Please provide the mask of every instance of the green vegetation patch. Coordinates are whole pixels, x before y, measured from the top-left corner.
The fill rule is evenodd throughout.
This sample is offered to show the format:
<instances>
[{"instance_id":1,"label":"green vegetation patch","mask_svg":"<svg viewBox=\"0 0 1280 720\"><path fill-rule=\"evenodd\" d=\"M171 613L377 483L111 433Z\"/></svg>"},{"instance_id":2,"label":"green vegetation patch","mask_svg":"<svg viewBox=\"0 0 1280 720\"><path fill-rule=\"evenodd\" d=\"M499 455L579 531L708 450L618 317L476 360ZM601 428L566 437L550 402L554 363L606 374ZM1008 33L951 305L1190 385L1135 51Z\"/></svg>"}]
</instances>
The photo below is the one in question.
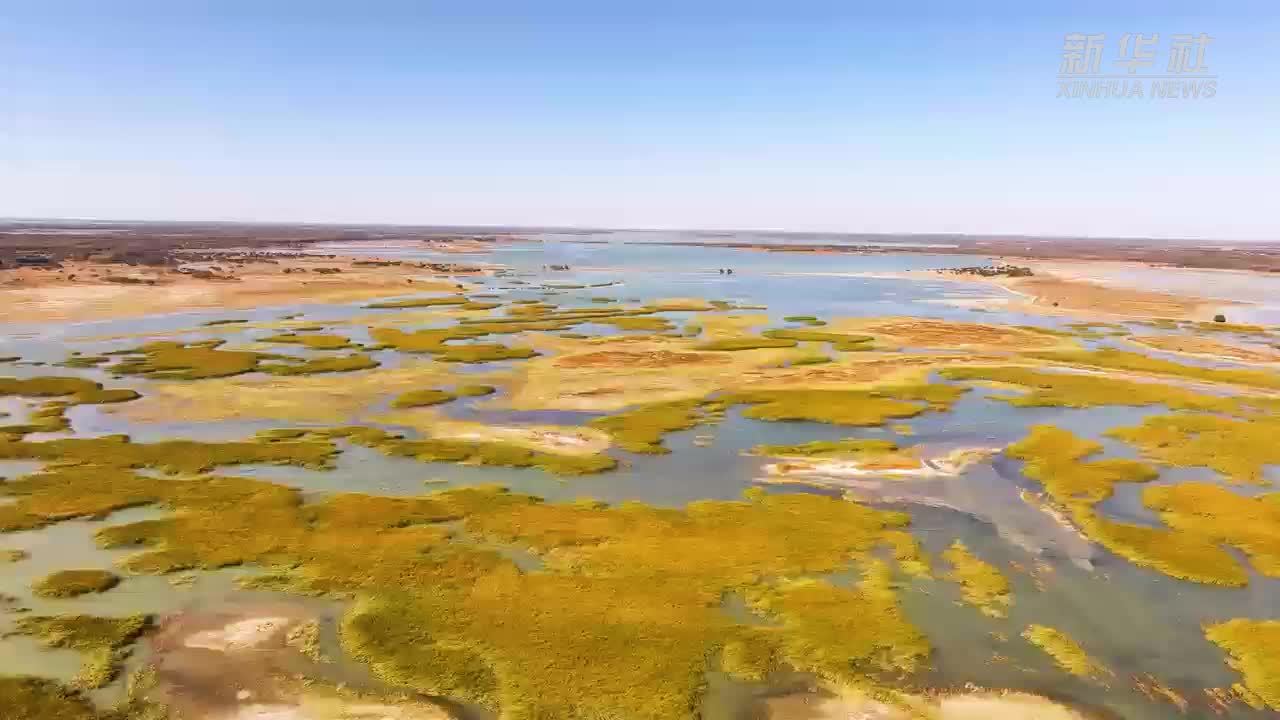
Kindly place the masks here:
<instances>
[{"instance_id":1,"label":"green vegetation patch","mask_svg":"<svg viewBox=\"0 0 1280 720\"><path fill-rule=\"evenodd\" d=\"M378 362L368 355L359 354L345 356L308 359L302 361L265 365L259 366L259 370L275 375L303 375L339 372L348 372L371 369L379 366Z\"/></svg>"},{"instance_id":2,"label":"green vegetation patch","mask_svg":"<svg viewBox=\"0 0 1280 720\"><path fill-rule=\"evenodd\" d=\"M1087 678L1094 678L1110 674L1106 668L1091 658L1074 639L1062 631L1044 625L1032 624L1021 634L1025 639L1048 654L1061 669L1075 676Z\"/></svg>"},{"instance_id":3,"label":"green vegetation patch","mask_svg":"<svg viewBox=\"0 0 1280 720\"><path fill-rule=\"evenodd\" d=\"M595 322L611 325L622 330L637 330L662 332L672 330L675 326L666 318L650 316L625 316L601 319Z\"/></svg>"},{"instance_id":4,"label":"green vegetation patch","mask_svg":"<svg viewBox=\"0 0 1280 720\"><path fill-rule=\"evenodd\" d=\"M457 396L464 397L469 397L486 396L494 393L497 389L492 386L481 384L466 384L456 387L453 391Z\"/></svg>"},{"instance_id":5,"label":"green vegetation patch","mask_svg":"<svg viewBox=\"0 0 1280 720\"><path fill-rule=\"evenodd\" d=\"M58 616L38 616L21 618L15 624L13 634L33 636L47 647L78 650L85 654L85 661L74 682L76 688L95 689L106 686L118 676L128 648L151 626L151 617L144 615L114 618L83 615L62 615ZM32 718L56 717L39 715ZM0 679L0 688L5 687Z\"/></svg>"},{"instance_id":6,"label":"green vegetation patch","mask_svg":"<svg viewBox=\"0 0 1280 720\"><path fill-rule=\"evenodd\" d=\"M819 342L830 343L836 351L857 351L870 350L875 338L871 336L800 329L771 329L764 331L763 335L768 338L806 342Z\"/></svg>"},{"instance_id":7,"label":"green vegetation patch","mask_svg":"<svg viewBox=\"0 0 1280 720\"><path fill-rule=\"evenodd\" d=\"M421 330L411 333L392 328L371 328L370 333L374 340L403 352L418 353L433 353L440 361L474 363L513 359L525 359L538 355L536 351L526 347L512 347L495 343L473 343L457 345L446 344L448 340L468 339L489 334L490 330L486 327L461 324L449 328Z\"/></svg>"},{"instance_id":8,"label":"green vegetation patch","mask_svg":"<svg viewBox=\"0 0 1280 720\"><path fill-rule=\"evenodd\" d=\"M461 295L430 297L376 302L366 305L366 309L399 309L457 305L464 305L472 301Z\"/></svg>"},{"instance_id":9,"label":"green vegetation patch","mask_svg":"<svg viewBox=\"0 0 1280 720\"><path fill-rule=\"evenodd\" d=\"M1219 544L1189 533L1115 522L1100 516L1094 511L1096 505L1111 496L1115 484L1121 482L1145 482L1155 479L1159 473L1150 465L1134 460L1114 458L1086 460L1103 449L1100 445L1053 426L1032 426L1030 435L1005 450L1009 456L1026 461L1023 472L1028 478L1040 482L1054 502L1061 507L1085 534L1111 551L1139 565L1152 568L1176 578L1204 583L1238 586L1248 584L1248 573Z\"/></svg>"},{"instance_id":10,"label":"green vegetation patch","mask_svg":"<svg viewBox=\"0 0 1280 720\"><path fill-rule=\"evenodd\" d=\"M45 404L29 413L27 422L19 424L0 426L0 439L7 437L13 439L20 439L27 434L34 433L50 433L64 431L70 429L70 424L64 412L68 406L65 402L56 401Z\"/></svg>"},{"instance_id":11,"label":"green vegetation patch","mask_svg":"<svg viewBox=\"0 0 1280 720\"><path fill-rule=\"evenodd\" d=\"M1140 426L1111 429L1107 434L1136 446L1145 457L1166 464L1180 466L1201 466L1210 468L1234 482L1265 484L1264 470L1267 465L1280 465L1280 418L1272 416L1245 421L1207 414L1170 414L1146 417Z\"/></svg>"},{"instance_id":12,"label":"green vegetation patch","mask_svg":"<svg viewBox=\"0 0 1280 720\"><path fill-rule=\"evenodd\" d=\"M879 676L912 671L928 657L928 642L905 620L886 566L872 558L886 545L899 556L908 515L818 495L754 493L743 501L700 501L678 509L628 503L612 507L592 502L548 503L495 488L469 487L403 499L343 493L305 504L298 491L246 478L212 477L184 481L148 479L174 513L164 518L106 527L97 534L103 546L140 548L125 564L139 573L253 564L267 570L251 586L360 598L348 609L341 626L342 645L383 680L421 692L477 702L510 717L552 717L573 720L606 717L687 718L703 692L706 673L720 649L734 643L745 665L794 667L842 684L876 688ZM543 559L540 570L525 572L502 555L472 544L474 540L524 548ZM721 609L726 593L740 593L768 625L745 624ZM863 582L844 589L811 577L860 568ZM88 480L89 491L119 492L117 482Z\"/></svg>"},{"instance_id":13,"label":"green vegetation patch","mask_svg":"<svg viewBox=\"0 0 1280 720\"><path fill-rule=\"evenodd\" d=\"M613 458L603 454L572 455L539 451L511 443L496 441L480 441L449 439L428 439L424 440L385 440L373 446L390 455L405 456L428 462L434 461L509 467L535 467L557 475L579 475L592 474L613 469L617 464Z\"/></svg>"},{"instance_id":14,"label":"green vegetation patch","mask_svg":"<svg viewBox=\"0 0 1280 720\"><path fill-rule=\"evenodd\" d=\"M313 350L337 350L351 347L350 338L334 334L312 333L314 334L282 333L262 338L261 342L301 345Z\"/></svg>"},{"instance_id":15,"label":"green vegetation patch","mask_svg":"<svg viewBox=\"0 0 1280 720\"><path fill-rule=\"evenodd\" d=\"M449 392L437 389L423 389L402 394L392 401L392 407L401 408L407 408L429 406L446 403L455 400L458 396Z\"/></svg>"},{"instance_id":16,"label":"green vegetation patch","mask_svg":"<svg viewBox=\"0 0 1280 720\"><path fill-rule=\"evenodd\" d=\"M257 352L219 350L224 340L211 340L189 344L171 341L152 342L134 349L112 353L122 356L121 360L109 368L119 374L129 374L168 379L199 379L234 376L256 370L260 361L268 356Z\"/></svg>"},{"instance_id":17,"label":"green vegetation patch","mask_svg":"<svg viewBox=\"0 0 1280 720\"><path fill-rule=\"evenodd\" d=\"M1030 392L1012 396L992 396L997 399L1018 407L1041 407L1052 406L1081 408L1110 405L1141 406L1163 404L1171 409L1231 412L1241 408L1241 401L1235 398L1211 395L1172 385L1138 382L1092 374L1044 371L1025 367L1004 366L1000 367L957 367L941 369L938 374L947 379L961 381L981 381L1003 383L1025 387Z\"/></svg>"},{"instance_id":18,"label":"green vegetation patch","mask_svg":"<svg viewBox=\"0 0 1280 720\"><path fill-rule=\"evenodd\" d=\"M110 357L102 355L80 355L74 354L59 364L60 365L73 368L89 368L98 366L111 361Z\"/></svg>"},{"instance_id":19,"label":"green vegetation patch","mask_svg":"<svg viewBox=\"0 0 1280 720\"><path fill-rule=\"evenodd\" d=\"M670 452L662 443L663 436L671 432L690 429L719 416L701 400L684 400L643 405L621 413L592 420L589 424L610 434L621 448L632 452L651 454L666 454Z\"/></svg>"},{"instance_id":20,"label":"green vegetation patch","mask_svg":"<svg viewBox=\"0 0 1280 720\"><path fill-rule=\"evenodd\" d=\"M913 417L929 410L947 410L965 392L964 388L941 384L923 384L882 388L873 390L841 390L799 389L747 391L729 393L718 399L727 404L747 404L752 405L743 414L749 418L772 421L810 421L853 426L872 426L882 424L888 420Z\"/></svg>"},{"instance_id":21,"label":"green vegetation patch","mask_svg":"<svg viewBox=\"0 0 1280 720\"><path fill-rule=\"evenodd\" d=\"M246 319L219 319L210 321L202 323L202 326L207 327L213 327L238 324L243 324L249 321Z\"/></svg>"},{"instance_id":22,"label":"green vegetation patch","mask_svg":"<svg viewBox=\"0 0 1280 720\"><path fill-rule=\"evenodd\" d=\"M44 377L22 378L0 377L0 396L53 397L69 397L69 401L78 404L105 404L129 401L141 397L136 391L129 389L106 389L99 383L75 377L48 376Z\"/></svg>"},{"instance_id":23,"label":"green vegetation patch","mask_svg":"<svg viewBox=\"0 0 1280 720\"><path fill-rule=\"evenodd\" d=\"M605 454L563 454L532 449L511 442L438 438L411 440L379 428L363 426L353 426L323 430L283 429L261 433L259 438L283 441L346 439L355 444L375 449L392 456L409 457L425 462L441 462L512 467L534 467L556 475L581 475L598 473L616 468L617 461Z\"/></svg>"},{"instance_id":24,"label":"green vegetation patch","mask_svg":"<svg viewBox=\"0 0 1280 720\"><path fill-rule=\"evenodd\" d=\"M120 577L108 571L93 569L73 569L71 570L61 570L50 574L33 585L33 592L40 597L51 598L69 598L94 593L103 593L117 586L120 582Z\"/></svg>"},{"instance_id":25,"label":"green vegetation patch","mask_svg":"<svg viewBox=\"0 0 1280 720\"><path fill-rule=\"evenodd\" d=\"M1233 689L1252 707L1259 710L1268 709L1280 712L1280 620L1254 620L1238 618L1205 627L1205 636L1230 654L1229 664L1243 675L1244 682L1234 684Z\"/></svg>"},{"instance_id":26,"label":"green vegetation patch","mask_svg":"<svg viewBox=\"0 0 1280 720\"><path fill-rule=\"evenodd\" d=\"M960 586L962 598L969 604L979 609L982 613L991 617L1005 617L1012 600L1009 583L1006 577L994 566L974 555L963 542L956 540L941 556L953 567L946 577Z\"/></svg>"},{"instance_id":27,"label":"green vegetation patch","mask_svg":"<svg viewBox=\"0 0 1280 720\"><path fill-rule=\"evenodd\" d=\"M1258 325L1251 324L1231 323L1223 321L1224 322L1201 322L1195 323L1194 328L1202 331L1219 332L1225 332L1241 334L1247 334L1264 335L1268 333L1268 328Z\"/></svg>"},{"instance_id":28,"label":"green vegetation patch","mask_svg":"<svg viewBox=\"0 0 1280 720\"><path fill-rule=\"evenodd\" d=\"M147 468L169 473L199 473L221 466L244 464L284 464L310 468L324 468L338 451L331 442L314 441L290 442L241 441L209 442L186 440L170 440L151 443L134 443L125 434L92 438L68 438L38 442L0 440L0 459L18 459L41 460L62 465L83 465L128 468ZM0 486L6 492L12 482Z\"/></svg>"},{"instance_id":29,"label":"green vegetation patch","mask_svg":"<svg viewBox=\"0 0 1280 720\"><path fill-rule=\"evenodd\" d=\"M813 674L835 685L875 688L866 675L881 673L913 673L925 663L931 651L927 638L907 620L897 600L888 568L879 562L868 563L861 585L855 588L845 588L814 580L786 581L767 591L754 593L753 606L757 611L776 617L782 624L775 636L777 654L795 669Z\"/></svg>"},{"instance_id":30,"label":"green vegetation patch","mask_svg":"<svg viewBox=\"0 0 1280 720\"><path fill-rule=\"evenodd\" d=\"M1068 363L1108 369L1175 376L1183 378L1276 390L1280 388L1280 373L1264 370L1242 369L1223 369L1183 364L1153 357L1139 353L1104 348L1096 350L1075 350L1031 353L1035 357L1055 362Z\"/></svg>"},{"instance_id":31,"label":"green vegetation patch","mask_svg":"<svg viewBox=\"0 0 1280 720\"><path fill-rule=\"evenodd\" d=\"M437 354L437 359L444 362L479 363L495 361L527 359L539 354L532 349L525 347L512 347L495 343L470 343L461 345L447 345L443 347L443 351Z\"/></svg>"},{"instance_id":32,"label":"green vegetation patch","mask_svg":"<svg viewBox=\"0 0 1280 720\"><path fill-rule=\"evenodd\" d=\"M0 494L16 498L14 503L0 505L0 533L31 529L72 518L101 517L116 510L155 503L185 494L228 489L220 480L181 482L135 473L130 468L147 468L175 474L203 472L220 466L252 463L285 464L315 468L325 467L338 449L331 442L316 439L218 443L179 441L136 445L119 438L71 439L38 443L0 443L0 451L14 451L0 457L47 460L57 462L52 468L0 484Z\"/></svg>"},{"instance_id":33,"label":"green vegetation patch","mask_svg":"<svg viewBox=\"0 0 1280 720\"><path fill-rule=\"evenodd\" d=\"M262 372L278 375L301 375L334 372L347 372L375 368L379 363L367 355L359 354L311 359L241 350L221 350L224 340L210 340L196 343L185 343L165 341L149 343L137 348L111 353L123 358L108 369L119 374L133 374L156 378L190 380L226 377L253 372ZM334 345L330 339L339 336L286 334L274 336L276 342L294 342L306 345L310 338L322 338L319 342L326 349L337 349L346 345L346 338L341 338L343 345Z\"/></svg>"},{"instance_id":34,"label":"green vegetation patch","mask_svg":"<svg viewBox=\"0 0 1280 720\"><path fill-rule=\"evenodd\" d=\"M0 676L0 708L3 708L5 720L98 720L102 718L90 700L81 694L54 681L42 678L19 676Z\"/></svg>"},{"instance_id":35,"label":"green vegetation patch","mask_svg":"<svg viewBox=\"0 0 1280 720\"><path fill-rule=\"evenodd\" d=\"M1243 496L1217 484L1190 482L1169 486L1144 487L1143 504L1159 514L1164 522L1180 534L1199 539L1206 544L1230 544L1246 554L1255 568L1267 577L1280 578L1280 493L1271 493L1253 497Z\"/></svg>"}]
</instances>

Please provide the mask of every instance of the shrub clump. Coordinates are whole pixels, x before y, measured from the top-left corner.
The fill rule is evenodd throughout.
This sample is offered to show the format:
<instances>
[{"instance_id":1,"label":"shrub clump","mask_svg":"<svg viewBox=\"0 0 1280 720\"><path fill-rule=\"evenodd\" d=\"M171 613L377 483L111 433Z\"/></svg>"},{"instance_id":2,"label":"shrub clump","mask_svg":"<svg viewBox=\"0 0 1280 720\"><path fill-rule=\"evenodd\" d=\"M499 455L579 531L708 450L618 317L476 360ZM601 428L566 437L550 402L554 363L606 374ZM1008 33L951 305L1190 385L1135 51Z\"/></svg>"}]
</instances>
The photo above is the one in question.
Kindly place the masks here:
<instances>
[{"instance_id":1,"label":"shrub clump","mask_svg":"<svg viewBox=\"0 0 1280 720\"><path fill-rule=\"evenodd\" d=\"M48 598L68 598L88 594L105 592L117 586L120 581L120 577L109 571L89 569L80 570L63 570L52 573L35 584L32 589L37 596Z\"/></svg>"},{"instance_id":2,"label":"shrub clump","mask_svg":"<svg viewBox=\"0 0 1280 720\"><path fill-rule=\"evenodd\" d=\"M402 394L393 400L391 406L397 408L408 408L429 406L446 403L454 400L458 397L456 394L437 389L423 389Z\"/></svg>"}]
</instances>

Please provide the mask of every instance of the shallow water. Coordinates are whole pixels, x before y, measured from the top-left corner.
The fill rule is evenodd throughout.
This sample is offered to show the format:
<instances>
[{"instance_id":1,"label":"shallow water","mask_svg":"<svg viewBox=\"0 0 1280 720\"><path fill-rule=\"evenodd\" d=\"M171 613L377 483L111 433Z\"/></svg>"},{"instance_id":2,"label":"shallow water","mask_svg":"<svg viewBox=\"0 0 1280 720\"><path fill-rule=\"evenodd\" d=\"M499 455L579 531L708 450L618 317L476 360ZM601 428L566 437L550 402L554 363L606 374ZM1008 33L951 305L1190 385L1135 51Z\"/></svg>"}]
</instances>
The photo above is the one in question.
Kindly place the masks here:
<instances>
[{"instance_id":1,"label":"shallow water","mask_svg":"<svg viewBox=\"0 0 1280 720\"><path fill-rule=\"evenodd\" d=\"M1020 463L1001 455L958 478L885 482L861 494L913 514L913 530L934 556L957 538L1012 578L1015 603L1007 619L991 620L960 602L955 584L939 580L907 582L904 601L911 620L928 633L935 647L931 670L919 683L954 688L968 683L1033 691L1140 720L1172 717L1172 706L1148 703L1132 686L1132 676L1150 672L1194 700L1188 717L1207 717L1200 688L1229 685L1238 678L1199 630L1202 623L1236 617L1280 617L1280 582L1258 577L1245 589L1221 589L1180 582L1135 566L1079 539L1019 498L1019 490L1036 488L1020 474ZM538 471L419 462L344 443L334 469L321 471L271 466L223 468L221 474L251 476L299 488L308 499L339 491L409 496L444 488L493 482L553 500L589 497L612 502L635 500L675 507L698 499L733 499L755 485L766 459L743 454L759 443L785 444L850 437L887 438L934 453L957 447L1003 446L1022 437L1030 424L1051 423L1103 444L1107 457L1134 456L1133 449L1102 434L1108 428L1134 424L1164 408L1018 408L991 398L991 391L974 388L947 413L932 412L904 421L914 432L905 437L880 428L842 428L810 422L764 423L730 410L722 421L665 436L670 455L615 454L623 463L616 472L564 480ZM564 288L548 299L566 307L592 306L591 297L638 298L701 297L757 306L776 323L785 315L909 315L953 320L1060 327L1066 320L998 311L977 313L964 302L990 296L990 290L955 283L845 277L835 273L884 272L986 264L987 257L919 254L819 255L629 244L616 237L608 244L584 244L548 235L542 242L501 246L490 253L453 255L391 247L376 255L416 261L505 264L522 275L488 279L481 294L496 287L505 299L541 299L545 284L613 284L608 287ZM0 590L37 612L163 613L248 597L234 582L249 569L200 574L190 587L174 587L166 578L129 576L119 588L98 596L52 601L32 597L29 584L56 568L112 568L129 550L99 550L91 538L101 526L157 516L159 511L142 509L114 513L104 521L71 521L37 531L0 535L0 549L27 549L31 559L0 570ZM261 329L199 329L202 322L227 318L271 320L302 312L301 320L338 321L371 311L355 304L276 307L250 311L181 313L151 318L4 328L0 355L19 354L26 360L61 361L71 349L88 353L136 346L142 338L74 342L70 338L145 333L158 337L179 330L198 329L190 337L225 337L239 343L266 335ZM236 439L287 423L261 421L134 423L90 405L67 413L77 437L126 432L139 442L173 438ZM1066 676L1018 635L1032 621L1064 629L1117 674L1105 685ZM0 639L0 669L67 678L79 667L75 652L35 650L29 638ZM458 419L510 424L582 424L596 414L553 411L515 412L485 408L485 397L444 406L442 411ZM708 720L748 717L762 688L736 684L714 673L704 710ZM1100 511L1129 522L1159 522L1139 501L1140 485L1122 486ZM147 392L148 380L117 380L98 370L9 365L0 373L18 376L73 374ZM0 477L35 471L38 463L0 462ZM1162 481L1213 478L1212 472L1194 469L1166 473ZM840 490L769 486L767 491L839 494ZM367 245L349 247L333 244L316 251L371 253ZM1237 705L1230 717L1262 716ZM572 271L542 271L550 264L569 264ZM503 362L459 370L492 371ZM531 572L537 560L517 558ZM379 353L392 367L396 353ZM0 410L25 408L7 400Z\"/></svg>"}]
</instances>

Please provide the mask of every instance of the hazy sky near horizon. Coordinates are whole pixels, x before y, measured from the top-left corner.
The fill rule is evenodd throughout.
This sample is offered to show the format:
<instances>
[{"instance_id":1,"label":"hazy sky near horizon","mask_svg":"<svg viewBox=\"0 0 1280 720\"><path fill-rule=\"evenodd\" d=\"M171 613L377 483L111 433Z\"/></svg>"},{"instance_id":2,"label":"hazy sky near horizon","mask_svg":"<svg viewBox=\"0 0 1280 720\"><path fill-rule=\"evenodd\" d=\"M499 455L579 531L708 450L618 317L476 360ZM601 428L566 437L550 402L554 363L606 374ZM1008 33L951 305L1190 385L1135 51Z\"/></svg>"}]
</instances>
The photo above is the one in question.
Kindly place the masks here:
<instances>
[{"instance_id":1,"label":"hazy sky near horizon","mask_svg":"<svg viewBox=\"0 0 1280 720\"><path fill-rule=\"evenodd\" d=\"M0 216L807 230L861 232L937 232L1280 239L1280 2L827 2L332 2L326 1L0 2ZM1066 33L1105 33L1103 72L1110 73L1123 33L1161 34L1150 73L1164 73L1171 35L1208 33L1213 39L1204 60L1218 87L1213 99L1055 98Z\"/></svg>"}]
</instances>

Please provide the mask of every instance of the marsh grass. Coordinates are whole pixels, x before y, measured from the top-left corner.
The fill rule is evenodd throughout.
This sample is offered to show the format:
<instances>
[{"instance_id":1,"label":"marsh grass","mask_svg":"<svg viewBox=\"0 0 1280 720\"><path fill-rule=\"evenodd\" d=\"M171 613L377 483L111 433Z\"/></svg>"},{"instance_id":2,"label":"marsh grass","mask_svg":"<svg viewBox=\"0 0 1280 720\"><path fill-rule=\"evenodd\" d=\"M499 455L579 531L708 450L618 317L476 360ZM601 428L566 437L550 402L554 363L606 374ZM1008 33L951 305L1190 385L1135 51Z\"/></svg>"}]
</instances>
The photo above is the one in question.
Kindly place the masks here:
<instances>
[{"instance_id":1,"label":"marsh grass","mask_svg":"<svg viewBox=\"0 0 1280 720\"><path fill-rule=\"evenodd\" d=\"M1100 368L1179 377L1189 379L1275 390L1280 389L1280 373L1265 370L1245 369L1224 369L1182 364L1138 353L1123 351L1109 348L1094 350L1075 350L1031 353L1033 357L1056 362L1074 364Z\"/></svg>"},{"instance_id":2,"label":"marsh grass","mask_svg":"<svg viewBox=\"0 0 1280 720\"><path fill-rule=\"evenodd\" d=\"M467 297L459 295L419 298L376 302L365 305L366 309L399 309L444 306L456 305L460 306L471 302Z\"/></svg>"},{"instance_id":3,"label":"marsh grass","mask_svg":"<svg viewBox=\"0 0 1280 720\"><path fill-rule=\"evenodd\" d=\"M152 342L131 350L115 353L123 358L109 368L113 373L140 375L151 377L188 380L231 376L254 371L265 355L257 352L219 350L224 340L211 340L187 344L171 341Z\"/></svg>"},{"instance_id":4,"label":"marsh grass","mask_svg":"<svg viewBox=\"0 0 1280 720\"><path fill-rule=\"evenodd\" d=\"M1280 711L1280 621L1238 618L1205 627L1205 636L1230 654L1229 664L1243 675L1244 683L1237 683L1232 687L1242 699L1254 709Z\"/></svg>"},{"instance_id":5,"label":"marsh grass","mask_svg":"<svg viewBox=\"0 0 1280 720\"><path fill-rule=\"evenodd\" d=\"M1169 527L1181 534L1202 540L1205 544L1227 544L1236 547L1247 556L1256 570L1269 577L1280 578L1280 493L1271 493L1253 497L1245 497L1217 484L1190 482L1167 486L1145 487L1143 494L1144 505L1156 512Z\"/></svg>"},{"instance_id":6,"label":"marsh grass","mask_svg":"<svg viewBox=\"0 0 1280 720\"><path fill-rule=\"evenodd\" d=\"M134 443L125 435L116 435L91 438L68 438L38 442L0 440L0 459L21 459L42 460L64 466L72 465L123 468L146 468L174 474L203 472L219 466L246 464L283 464L311 468L326 468L338 451L331 442L244 441L206 442L186 440L170 440L151 443Z\"/></svg>"},{"instance_id":7,"label":"marsh grass","mask_svg":"<svg viewBox=\"0 0 1280 720\"><path fill-rule=\"evenodd\" d=\"M1137 447L1143 456L1162 463L1178 466L1201 466L1210 468L1235 483L1266 484L1265 467L1280 464L1280 418L1274 416L1242 420L1207 414L1169 414L1145 417L1139 426L1110 429L1107 434Z\"/></svg>"},{"instance_id":8,"label":"marsh grass","mask_svg":"<svg viewBox=\"0 0 1280 720\"><path fill-rule=\"evenodd\" d=\"M113 373L141 375L154 378L181 380L195 380L227 377L254 372L263 372L275 375L303 375L333 372L347 372L375 368L379 364L368 355L356 354L347 356L306 359L290 356L239 350L221 350L224 340L212 340L195 343L185 343L166 341L149 343L140 347L113 353L123 358L109 368ZM325 338L338 336L285 335L276 337L298 338L297 342L306 344L304 338L314 337Z\"/></svg>"},{"instance_id":9,"label":"marsh grass","mask_svg":"<svg viewBox=\"0 0 1280 720\"><path fill-rule=\"evenodd\" d=\"M1064 510L1083 533L1113 552L1139 565L1152 568L1178 579L1230 586L1242 586L1248 583L1248 574L1231 555L1214 542L1190 533L1116 522L1098 515L1094 507L1112 495L1116 483L1144 483L1159 476L1154 467L1139 461L1114 458L1086 460L1102 450L1101 444L1079 438L1066 430L1046 425L1032 426L1029 436L1006 449L1008 456L1026 461L1023 474L1042 484L1053 501Z\"/></svg>"},{"instance_id":10,"label":"marsh grass","mask_svg":"<svg viewBox=\"0 0 1280 720\"><path fill-rule=\"evenodd\" d=\"M307 359L299 362L265 364L258 367L260 371L275 375L307 375L325 373L349 372L372 369L378 367L379 363L370 356L362 354L355 354L346 356Z\"/></svg>"},{"instance_id":11,"label":"marsh grass","mask_svg":"<svg viewBox=\"0 0 1280 720\"><path fill-rule=\"evenodd\" d=\"M112 589L120 583L121 578L113 573L104 570L92 569L60 570L45 577L33 585L32 590L37 596L54 599L75 597L88 594L102 593Z\"/></svg>"},{"instance_id":12,"label":"marsh grass","mask_svg":"<svg viewBox=\"0 0 1280 720\"><path fill-rule=\"evenodd\" d=\"M151 627L151 616L139 615L124 617L104 617L85 615L26 616L15 622L13 634L33 636L47 647L77 650L84 654L85 661L73 685L82 689L96 689L106 686L118 676L128 648Z\"/></svg>"},{"instance_id":13,"label":"marsh grass","mask_svg":"<svg viewBox=\"0 0 1280 720\"><path fill-rule=\"evenodd\" d=\"M111 357L100 355L72 355L59 364L65 367L76 368L91 368L111 361Z\"/></svg>"},{"instance_id":14,"label":"marsh grass","mask_svg":"<svg viewBox=\"0 0 1280 720\"><path fill-rule=\"evenodd\" d=\"M48 679L22 676L0 676L0 708L3 708L5 720L99 720L103 718L89 699L72 689Z\"/></svg>"},{"instance_id":15,"label":"marsh grass","mask_svg":"<svg viewBox=\"0 0 1280 720\"><path fill-rule=\"evenodd\" d=\"M772 421L810 421L853 426L876 426L889 420L914 417L929 410L947 410L965 392L965 388L941 384L922 384L888 387L872 390L789 389L729 392L717 399L728 405L743 404L751 405L742 415L754 419Z\"/></svg>"},{"instance_id":16,"label":"marsh grass","mask_svg":"<svg viewBox=\"0 0 1280 720\"><path fill-rule=\"evenodd\" d=\"M837 682L877 688L881 674L911 672L928 656L928 644L901 612L887 566L871 558L886 545L899 556L908 516L823 496L754 494L742 501L700 501L682 509L580 502L551 504L496 488L470 487L402 499L341 493L307 504L295 490L245 478L210 477L187 480L134 477L174 512L165 518L106 527L97 534L103 547L139 549L124 564L139 573L253 564L266 569L249 586L358 598L342 619L342 645L385 681L423 692L478 702L512 717L553 717L571 720L616 716L677 720L693 713L712 659L732 642L742 673L791 666ZM720 597L730 591L744 593L757 613L774 622L766 629L739 624L721 609ZM526 548L545 561L541 570L526 573L499 554L472 545L474 539ZM803 577L841 571L853 564L865 574L860 586L843 588ZM77 489L104 493L124 493L121 483L101 478ZM467 532L460 537L451 524L460 522Z\"/></svg>"},{"instance_id":17,"label":"marsh grass","mask_svg":"<svg viewBox=\"0 0 1280 720\"><path fill-rule=\"evenodd\" d=\"M1109 405L1141 406L1163 404L1171 409L1232 412L1242 405L1238 399L1198 392L1179 386L1136 381L1093 374L1048 371L1016 366L995 366L991 367L954 367L941 369L938 374L949 380L997 382L1026 388L1028 392L1016 395L995 395L990 397L1020 407L1063 407L1082 408Z\"/></svg>"},{"instance_id":18,"label":"marsh grass","mask_svg":"<svg viewBox=\"0 0 1280 720\"><path fill-rule=\"evenodd\" d=\"M874 337L867 335L863 335L789 328L785 329L772 329L764 331L763 335L767 338L805 342L813 342L830 343L834 350L845 352L870 350L874 342Z\"/></svg>"},{"instance_id":19,"label":"marsh grass","mask_svg":"<svg viewBox=\"0 0 1280 720\"><path fill-rule=\"evenodd\" d=\"M104 404L124 402L141 397L138 393L131 389L104 389L102 384L76 377L45 376L29 378L0 377L0 396L53 397L69 397L68 401L77 404Z\"/></svg>"},{"instance_id":20,"label":"marsh grass","mask_svg":"<svg viewBox=\"0 0 1280 720\"><path fill-rule=\"evenodd\" d=\"M489 334L490 330L484 327L471 327L464 325L457 325L449 328L421 330L411 333L392 328L371 328L370 333L373 340L403 352L418 353L432 353L439 361L474 363L513 359L526 359L539 354L530 348L512 347L495 343L474 343L457 345L445 344L450 340L469 339Z\"/></svg>"},{"instance_id":21,"label":"marsh grass","mask_svg":"<svg viewBox=\"0 0 1280 720\"><path fill-rule=\"evenodd\" d=\"M1104 666L1092 659L1074 639L1062 631L1044 625L1032 624L1021 635L1029 642L1042 650L1052 658L1059 668L1073 675L1084 678L1097 678L1112 674Z\"/></svg>"},{"instance_id":22,"label":"marsh grass","mask_svg":"<svg viewBox=\"0 0 1280 720\"><path fill-rule=\"evenodd\" d=\"M262 338L261 342L301 345L313 350L336 350L348 348L352 346L349 338L334 334L313 333L315 334L281 333Z\"/></svg>"},{"instance_id":23,"label":"marsh grass","mask_svg":"<svg viewBox=\"0 0 1280 720\"><path fill-rule=\"evenodd\" d=\"M941 556L953 567L946 577L960 586L962 598L969 604L977 608L985 615L998 618L1005 617L1013 600L1007 578L994 566L975 556L963 542L956 540Z\"/></svg>"},{"instance_id":24,"label":"marsh grass","mask_svg":"<svg viewBox=\"0 0 1280 720\"><path fill-rule=\"evenodd\" d=\"M643 405L624 412L592 420L589 425L603 430L613 437L618 446L631 452L650 454L667 454L671 451L662 444L662 438L667 433L690 429L719 416L714 411L710 411L702 400L696 399Z\"/></svg>"},{"instance_id":25,"label":"marsh grass","mask_svg":"<svg viewBox=\"0 0 1280 720\"><path fill-rule=\"evenodd\" d=\"M438 389L423 389L405 393L397 397L392 401L391 406L397 408L406 408L430 406L449 402L457 399L458 395Z\"/></svg>"}]
</instances>

